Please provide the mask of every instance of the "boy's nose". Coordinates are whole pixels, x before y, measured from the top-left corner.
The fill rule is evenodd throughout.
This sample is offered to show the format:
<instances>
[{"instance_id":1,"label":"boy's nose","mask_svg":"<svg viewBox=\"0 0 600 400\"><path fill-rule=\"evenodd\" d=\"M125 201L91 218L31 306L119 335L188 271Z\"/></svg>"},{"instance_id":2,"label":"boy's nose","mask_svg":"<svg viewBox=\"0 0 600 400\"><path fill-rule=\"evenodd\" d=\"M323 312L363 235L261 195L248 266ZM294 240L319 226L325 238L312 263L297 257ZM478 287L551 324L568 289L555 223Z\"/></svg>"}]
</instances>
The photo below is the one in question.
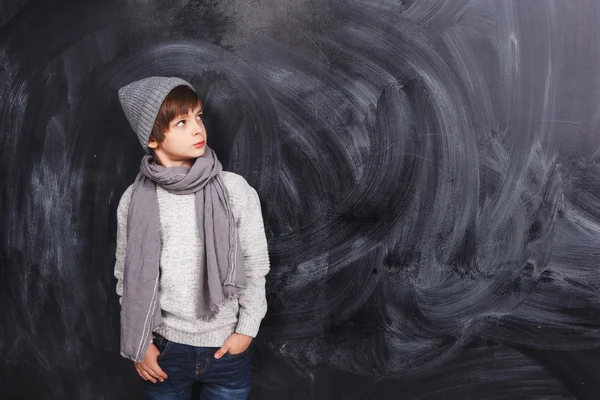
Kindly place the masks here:
<instances>
[{"instance_id":1,"label":"boy's nose","mask_svg":"<svg viewBox=\"0 0 600 400\"><path fill-rule=\"evenodd\" d=\"M195 129L194 134L197 134L202 132L203 128L203 123L201 122L196 121L196 126L197 124L196 131Z\"/></svg>"}]
</instances>

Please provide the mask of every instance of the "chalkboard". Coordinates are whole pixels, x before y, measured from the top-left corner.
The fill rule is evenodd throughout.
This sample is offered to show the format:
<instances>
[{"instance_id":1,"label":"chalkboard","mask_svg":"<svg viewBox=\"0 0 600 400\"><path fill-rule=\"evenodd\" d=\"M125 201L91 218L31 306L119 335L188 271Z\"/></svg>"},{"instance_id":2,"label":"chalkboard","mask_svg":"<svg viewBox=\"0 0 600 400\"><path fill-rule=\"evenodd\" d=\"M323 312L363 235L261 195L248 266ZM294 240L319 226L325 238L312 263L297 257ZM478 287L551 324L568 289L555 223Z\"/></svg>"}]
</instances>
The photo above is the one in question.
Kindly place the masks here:
<instances>
[{"instance_id":1,"label":"chalkboard","mask_svg":"<svg viewBox=\"0 0 600 400\"><path fill-rule=\"evenodd\" d=\"M119 309L113 273L118 199L137 173L143 152L120 107L117 88L148 75L179 76L192 83L204 101L208 141L227 170L242 174L260 195L272 267L267 279L268 313L251 348L254 381L251 399L597 399L600 388L600 5L597 1L424 0L104 1L1 1L0 8L0 160L2 183L0 202L0 399L141 399L142 381L129 361L119 355Z\"/></svg>"}]
</instances>

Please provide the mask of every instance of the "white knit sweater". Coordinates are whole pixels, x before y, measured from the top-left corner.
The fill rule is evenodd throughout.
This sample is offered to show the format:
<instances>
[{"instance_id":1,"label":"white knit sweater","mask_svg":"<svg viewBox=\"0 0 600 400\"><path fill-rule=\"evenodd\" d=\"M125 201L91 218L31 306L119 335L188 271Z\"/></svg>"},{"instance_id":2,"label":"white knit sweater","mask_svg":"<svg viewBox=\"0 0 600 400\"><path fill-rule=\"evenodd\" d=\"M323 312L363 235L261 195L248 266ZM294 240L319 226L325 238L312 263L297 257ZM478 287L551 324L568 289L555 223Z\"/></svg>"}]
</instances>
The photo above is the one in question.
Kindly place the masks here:
<instances>
[{"instance_id":1,"label":"white knit sweater","mask_svg":"<svg viewBox=\"0 0 600 400\"><path fill-rule=\"evenodd\" d=\"M203 255L204 247L200 239L196 221L194 194L180 195L170 193L157 184L157 192L162 245L160 259L160 272L159 293L162 321L153 331L172 341L195 346L220 347L233 332L255 337L267 309L265 293L265 276L269 270L268 248L258 194L241 175L223 170L220 175L228 191L232 209L237 225L248 280L247 286L238 299L231 300L222 305L215 319L208 322L195 318L199 270L205 268ZM122 302L123 286L123 272L126 247L127 217L133 184L122 194L117 211L118 230L117 235L116 259L114 274L117 279L116 291Z\"/></svg>"}]
</instances>

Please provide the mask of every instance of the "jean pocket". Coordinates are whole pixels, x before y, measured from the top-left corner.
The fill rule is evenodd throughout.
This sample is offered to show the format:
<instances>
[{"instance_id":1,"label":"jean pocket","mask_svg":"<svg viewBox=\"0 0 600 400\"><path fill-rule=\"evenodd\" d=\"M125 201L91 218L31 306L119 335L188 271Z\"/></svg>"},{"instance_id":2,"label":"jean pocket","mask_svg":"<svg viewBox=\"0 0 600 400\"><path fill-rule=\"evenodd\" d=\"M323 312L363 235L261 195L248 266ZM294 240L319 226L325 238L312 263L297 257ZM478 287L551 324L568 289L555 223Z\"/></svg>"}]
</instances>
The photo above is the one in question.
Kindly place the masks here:
<instances>
[{"instance_id":1,"label":"jean pocket","mask_svg":"<svg viewBox=\"0 0 600 400\"><path fill-rule=\"evenodd\" d=\"M155 346L157 347L160 353L158 354L157 359L158 360L163 358L167 354L172 342L169 340L161 336L157 336L159 337L155 337L154 342Z\"/></svg>"},{"instance_id":2,"label":"jean pocket","mask_svg":"<svg viewBox=\"0 0 600 400\"><path fill-rule=\"evenodd\" d=\"M225 357L230 358L240 358L244 356L248 351L248 349L247 349L240 353L235 353L233 354L228 351L229 352L225 353Z\"/></svg>"}]
</instances>

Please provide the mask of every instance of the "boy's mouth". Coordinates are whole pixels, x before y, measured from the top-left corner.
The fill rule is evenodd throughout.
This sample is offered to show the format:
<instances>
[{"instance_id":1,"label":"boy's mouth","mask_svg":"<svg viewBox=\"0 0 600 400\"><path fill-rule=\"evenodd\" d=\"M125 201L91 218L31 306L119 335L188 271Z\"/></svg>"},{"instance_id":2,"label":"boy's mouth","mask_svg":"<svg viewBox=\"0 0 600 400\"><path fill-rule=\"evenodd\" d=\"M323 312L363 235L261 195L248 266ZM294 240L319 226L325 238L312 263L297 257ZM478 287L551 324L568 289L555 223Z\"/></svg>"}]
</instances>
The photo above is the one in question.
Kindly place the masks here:
<instances>
[{"instance_id":1,"label":"boy's mouth","mask_svg":"<svg viewBox=\"0 0 600 400\"><path fill-rule=\"evenodd\" d=\"M198 148L202 148L200 147L204 146L205 142L204 141L200 141L202 142L199 142L195 144L194 143L194 147Z\"/></svg>"}]
</instances>

